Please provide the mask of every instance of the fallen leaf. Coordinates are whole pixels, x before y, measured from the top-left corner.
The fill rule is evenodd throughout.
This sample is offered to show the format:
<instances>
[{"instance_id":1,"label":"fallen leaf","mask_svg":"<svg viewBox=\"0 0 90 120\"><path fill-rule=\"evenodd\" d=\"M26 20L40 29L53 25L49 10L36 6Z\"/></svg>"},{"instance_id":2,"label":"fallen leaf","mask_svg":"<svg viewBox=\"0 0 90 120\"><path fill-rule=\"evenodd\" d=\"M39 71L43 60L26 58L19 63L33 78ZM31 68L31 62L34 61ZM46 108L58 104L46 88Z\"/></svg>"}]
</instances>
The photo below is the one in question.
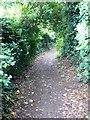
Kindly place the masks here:
<instances>
[{"instance_id":1,"label":"fallen leaf","mask_svg":"<svg viewBox=\"0 0 90 120\"><path fill-rule=\"evenodd\" d=\"M43 112L44 110L44 106L41 111Z\"/></svg>"},{"instance_id":2,"label":"fallen leaf","mask_svg":"<svg viewBox=\"0 0 90 120\"><path fill-rule=\"evenodd\" d=\"M30 99L29 102L32 103L33 103L33 100Z\"/></svg>"},{"instance_id":3,"label":"fallen leaf","mask_svg":"<svg viewBox=\"0 0 90 120\"><path fill-rule=\"evenodd\" d=\"M28 103L29 102L25 102L23 103L27 105Z\"/></svg>"},{"instance_id":4,"label":"fallen leaf","mask_svg":"<svg viewBox=\"0 0 90 120\"><path fill-rule=\"evenodd\" d=\"M35 92L32 92L32 96L34 93Z\"/></svg>"},{"instance_id":5,"label":"fallen leaf","mask_svg":"<svg viewBox=\"0 0 90 120\"><path fill-rule=\"evenodd\" d=\"M11 99L6 95L5 95L8 101Z\"/></svg>"},{"instance_id":6,"label":"fallen leaf","mask_svg":"<svg viewBox=\"0 0 90 120\"><path fill-rule=\"evenodd\" d=\"M16 115L16 113L15 112L11 112L12 115Z\"/></svg>"},{"instance_id":7,"label":"fallen leaf","mask_svg":"<svg viewBox=\"0 0 90 120\"><path fill-rule=\"evenodd\" d=\"M38 109L35 110L38 111Z\"/></svg>"},{"instance_id":8,"label":"fallen leaf","mask_svg":"<svg viewBox=\"0 0 90 120\"><path fill-rule=\"evenodd\" d=\"M19 89L18 91L17 89L17 93L20 93Z\"/></svg>"}]
</instances>

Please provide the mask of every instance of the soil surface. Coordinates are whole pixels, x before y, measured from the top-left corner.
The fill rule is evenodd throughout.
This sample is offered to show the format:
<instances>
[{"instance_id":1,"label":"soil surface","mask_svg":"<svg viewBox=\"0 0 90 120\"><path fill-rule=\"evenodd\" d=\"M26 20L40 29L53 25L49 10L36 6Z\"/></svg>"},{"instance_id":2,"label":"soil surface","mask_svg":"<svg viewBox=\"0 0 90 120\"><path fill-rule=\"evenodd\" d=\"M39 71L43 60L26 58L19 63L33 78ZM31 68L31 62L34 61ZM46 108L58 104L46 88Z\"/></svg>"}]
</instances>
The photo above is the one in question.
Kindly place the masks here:
<instances>
[{"instance_id":1,"label":"soil surface","mask_svg":"<svg viewBox=\"0 0 90 120\"><path fill-rule=\"evenodd\" d=\"M76 75L76 68L72 66L67 58L65 58L62 60L60 60L56 59L56 53L55 48L44 53L39 56L33 61L32 66L27 68L24 73L24 77L20 77L22 78L20 80L16 80L15 85L18 88L15 93L16 95L15 103L14 104L11 108L11 117L16 118L84 118L88 117L88 96L87 91L88 89L88 85L83 83L84 82L78 82Z\"/></svg>"}]
</instances>

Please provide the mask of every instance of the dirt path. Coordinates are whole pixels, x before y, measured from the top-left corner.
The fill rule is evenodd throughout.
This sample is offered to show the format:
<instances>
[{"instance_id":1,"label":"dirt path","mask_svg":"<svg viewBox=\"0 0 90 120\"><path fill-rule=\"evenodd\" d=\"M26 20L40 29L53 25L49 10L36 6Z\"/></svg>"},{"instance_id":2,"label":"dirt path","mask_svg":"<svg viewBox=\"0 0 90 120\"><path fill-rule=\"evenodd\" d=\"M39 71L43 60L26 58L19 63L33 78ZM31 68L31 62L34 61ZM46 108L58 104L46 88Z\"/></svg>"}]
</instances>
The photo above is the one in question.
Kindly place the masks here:
<instances>
[{"instance_id":1,"label":"dirt path","mask_svg":"<svg viewBox=\"0 0 90 120\"><path fill-rule=\"evenodd\" d=\"M74 72L68 71L64 71L64 73L68 73L66 75L59 72L58 73L57 64L56 53L55 49L53 49L47 52L46 52L38 57L37 57L33 63L32 67L29 67L27 71L26 70L24 79L21 80L16 82L16 86L19 88L16 92L16 93L18 100L16 101L14 106L12 106L12 108L11 115L15 118L54 118L63 118L67 115L68 117L68 110L66 110L66 115L65 115L64 111L66 107L64 106L65 102L65 101L69 100L67 99L65 94L68 94L68 92L64 91L69 89L72 93L72 90L70 88L72 84L77 83L75 82L73 83L73 79L72 82L70 80L75 77ZM64 66L62 64L61 68L66 70L68 69L62 67ZM66 67L70 67L70 64L67 64ZM69 106L69 111L71 108L69 104ZM69 75L67 78L66 76L69 74ZM76 114L72 116L73 118ZM65 80L66 78L67 80L67 81ZM65 66L65 63L64 64Z\"/></svg>"}]
</instances>

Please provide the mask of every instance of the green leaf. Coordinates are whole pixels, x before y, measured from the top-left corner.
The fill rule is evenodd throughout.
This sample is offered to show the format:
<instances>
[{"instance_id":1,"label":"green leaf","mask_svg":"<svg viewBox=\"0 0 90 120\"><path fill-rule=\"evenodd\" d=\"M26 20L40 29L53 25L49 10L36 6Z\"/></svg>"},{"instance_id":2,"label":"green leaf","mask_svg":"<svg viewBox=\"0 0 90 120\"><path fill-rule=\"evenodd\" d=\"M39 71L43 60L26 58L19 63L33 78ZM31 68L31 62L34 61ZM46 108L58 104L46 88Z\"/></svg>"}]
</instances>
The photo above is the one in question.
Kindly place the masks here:
<instances>
[{"instance_id":1,"label":"green leaf","mask_svg":"<svg viewBox=\"0 0 90 120\"><path fill-rule=\"evenodd\" d=\"M12 64L10 65L14 66L16 62L16 61L10 63Z\"/></svg>"},{"instance_id":2,"label":"green leaf","mask_svg":"<svg viewBox=\"0 0 90 120\"><path fill-rule=\"evenodd\" d=\"M25 102L23 103L27 105L28 103L29 102Z\"/></svg>"}]
</instances>

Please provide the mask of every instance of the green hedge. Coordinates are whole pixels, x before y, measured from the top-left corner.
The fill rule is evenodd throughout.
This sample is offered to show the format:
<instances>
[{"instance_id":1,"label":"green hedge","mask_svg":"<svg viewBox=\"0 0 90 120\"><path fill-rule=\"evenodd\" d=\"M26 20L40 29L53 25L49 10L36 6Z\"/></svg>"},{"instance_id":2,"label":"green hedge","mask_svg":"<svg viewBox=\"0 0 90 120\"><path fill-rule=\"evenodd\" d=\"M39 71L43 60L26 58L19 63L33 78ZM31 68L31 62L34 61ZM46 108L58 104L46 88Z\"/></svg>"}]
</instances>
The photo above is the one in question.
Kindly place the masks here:
<instances>
[{"instance_id":1,"label":"green hedge","mask_svg":"<svg viewBox=\"0 0 90 120\"><path fill-rule=\"evenodd\" d=\"M1 93L2 99L2 109L3 113L5 112L7 116L6 115L6 119L10 110L10 106L14 101L13 102L14 93L14 89L15 89L11 81L12 80L13 80L20 76L26 65L30 64L30 60L39 52L36 51L41 51L39 50L46 47L50 47L49 46L53 40L54 39L50 38L48 32L46 36L47 37L47 41L44 36L45 36L43 32L42 34L43 38L43 42L40 38L40 30L41 28L39 24L37 24L37 22L38 16L34 16L34 15L29 13L29 8L21 6L23 13L19 19L15 18L15 15L13 18L8 14L7 18L5 15L4 17L0 19L2 28L2 41L1 46L2 44L2 50L0 53L0 63L1 61L0 68L1 68L0 73L2 79L0 82L2 82L2 95ZM47 46L41 46L41 44L44 44L47 43Z\"/></svg>"}]
</instances>

